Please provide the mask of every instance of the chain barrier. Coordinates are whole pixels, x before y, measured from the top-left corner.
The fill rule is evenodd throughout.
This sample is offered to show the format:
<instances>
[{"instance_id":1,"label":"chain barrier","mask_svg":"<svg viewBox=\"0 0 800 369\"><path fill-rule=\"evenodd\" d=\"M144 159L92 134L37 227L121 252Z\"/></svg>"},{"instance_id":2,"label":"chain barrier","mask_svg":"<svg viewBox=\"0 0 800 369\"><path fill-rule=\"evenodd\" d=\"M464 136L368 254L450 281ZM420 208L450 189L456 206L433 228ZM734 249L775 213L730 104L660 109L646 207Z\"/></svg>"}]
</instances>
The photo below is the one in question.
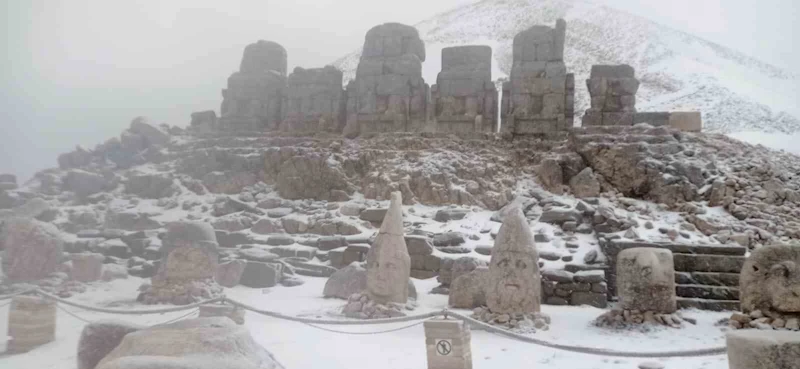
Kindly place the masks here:
<instances>
[{"instance_id":1,"label":"chain barrier","mask_svg":"<svg viewBox=\"0 0 800 369\"><path fill-rule=\"evenodd\" d=\"M226 303L262 315L284 320L301 323L317 329L334 333L356 335L370 335L394 332L414 327L423 324L425 320L436 317L453 318L459 319L488 332L520 341L554 349L584 354L616 357L647 358L694 357L726 354L727 350L725 346L693 350L681 350L658 352L636 352L567 345L549 342L503 329L447 309L410 316L383 319L363 320L332 320L303 318L260 309L225 297L221 297L207 300L188 305L170 308L147 310L125 310L98 308L66 300L37 289L24 291L7 296L11 297L32 292L64 304L90 311L113 314L134 315L159 314L189 310L193 311L162 324L168 324L188 317L196 313L199 306L212 303ZM366 332L351 332L335 330L318 326L315 324L330 325L374 325L407 322L421 320L411 325L380 331ZM91 322L57 305L63 311L70 315L87 323Z\"/></svg>"}]
</instances>

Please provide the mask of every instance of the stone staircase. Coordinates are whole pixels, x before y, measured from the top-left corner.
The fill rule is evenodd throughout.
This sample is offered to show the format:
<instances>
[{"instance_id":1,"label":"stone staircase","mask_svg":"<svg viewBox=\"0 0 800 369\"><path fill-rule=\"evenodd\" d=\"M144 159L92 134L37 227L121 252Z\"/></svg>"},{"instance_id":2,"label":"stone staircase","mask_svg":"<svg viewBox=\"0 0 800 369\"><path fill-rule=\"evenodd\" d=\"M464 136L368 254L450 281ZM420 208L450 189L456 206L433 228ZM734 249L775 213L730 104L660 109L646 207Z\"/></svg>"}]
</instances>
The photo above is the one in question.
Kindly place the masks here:
<instances>
[{"instance_id":1,"label":"stone staircase","mask_svg":"<svg viewBox=\"0 0 800 369\"><path fill-rule=\"evenodd\" d=\"M746 247L723 245L694 245L634 242L612 240L607 243L604 248L610 264L608 280L615 281L615 265L616 255L624 249L636 247L648 247L665 248L673 251L674 261L677 302L679 308L694 308L718 311L739 309L739 274L744 263ZM616 287L615 282L609 282L609 292L616 296Z\"/></svg>"}]
</instances>

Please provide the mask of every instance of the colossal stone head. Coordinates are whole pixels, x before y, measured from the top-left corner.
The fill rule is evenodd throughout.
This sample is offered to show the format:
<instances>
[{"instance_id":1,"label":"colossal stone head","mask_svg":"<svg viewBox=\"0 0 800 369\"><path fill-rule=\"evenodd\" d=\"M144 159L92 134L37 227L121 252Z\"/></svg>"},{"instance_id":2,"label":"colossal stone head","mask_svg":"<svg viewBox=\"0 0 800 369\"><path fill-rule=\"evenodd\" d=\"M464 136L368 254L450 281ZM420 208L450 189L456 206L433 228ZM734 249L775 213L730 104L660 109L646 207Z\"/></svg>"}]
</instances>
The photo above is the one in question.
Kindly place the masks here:
<instances>
[{"instance_id":1,"label":"colossal stone head","mask_svg":"<svg viewBox=\"0 0 800 369\"><path fill-rule=\"evenodd\" d=\"M284 47L277 43L270 41L260 40L257 42L246 46L240 66L240 72L245 74L260 73L270 71L276 71L282 76L287 76L287 53Z\"/></svg>"},{"instance_id":2,"label":"colossal stone head","mask_svg":"<svg viewBox=\"0 0 800 369\"><path fill-rule=\"evenodd\" d=\"M486 287L487 306L493 313L531 313L540 311L541 286L537 252L533 235L521 210L517 208L505 217L496 239L492 252L489 268L489 281Z\"/></svg>"},{"instance_id":3,"label":"colossal stone head","mask_svg":"<svg viewBox=\"0 0 800 369\"><path fill-rule=\"evenodd\" d=\"M746 312L757 310L796 314L800 313L800 246L780 245L762 247L753 251L744 264L740 276L740 289L741 309Z\"/></svg>"},{"instance_id":4,"label":"colossal stone head","mask_svg":"<svg viewBox=\"0 0 800 369\"><path fill-rule=\"evenodd\" d=\"M623 250L617 257L616 278L619 298L623 309L629 310L650 311L661 313L670 313L676 310L676 298L673 255L671 251L667 249L641 247Z\"/></svg>"},{"instance_id":5,"label":"colossal stone head","mask_svg":"<svg viewBox=\"0 0 800 369\"><path fill-rule=\"evenodd\" d=\"M158 274L162 278L173 280L197 280L214 277L218 261L217 241L213 228L208 224L200 222L175 222L169 224L163 241L162 254L162 265Z\"/></svg>"},{"instance_id":6,"label":"colossal stone head","mask_svg":"<svg viewBox=\"0 0 800 369\"><path fill-rule=\"evenodd\" d=\"M400 192L392 192L391 197L391 202L373 246L372 246L367 254L367 292L374 301L381 303L393 302L406 303L408 298L408 282L410 275L410 259L404 237L401 206L402 201Z\"/></svg>"}]
</instances>

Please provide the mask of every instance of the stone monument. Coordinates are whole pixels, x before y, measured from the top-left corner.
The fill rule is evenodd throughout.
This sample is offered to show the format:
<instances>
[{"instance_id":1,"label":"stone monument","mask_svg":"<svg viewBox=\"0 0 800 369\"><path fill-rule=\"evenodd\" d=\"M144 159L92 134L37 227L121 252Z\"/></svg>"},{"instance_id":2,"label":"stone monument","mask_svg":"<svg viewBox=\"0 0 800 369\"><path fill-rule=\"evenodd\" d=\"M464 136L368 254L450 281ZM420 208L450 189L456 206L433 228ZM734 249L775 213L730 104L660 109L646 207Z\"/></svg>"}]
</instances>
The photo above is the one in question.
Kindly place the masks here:
<instances>
[{"instance_id":1,"label":"stone monument","mask_svg":"<svg viewBox=\"0 0 800 369\"><path fill-rule=\"evenodd\" d=\"M297 66L288 79L287 102L285 119L281 129L285 131L302 132L312 132L325 131L341 133L345 119L346 98L342 85L343 73L331 65L323 68L304 69Z\"/></svg>"},{"instance_id":2,"label":"stone monument","mask_svg":"<svg viewBox=\"0 0 800 369\"><path fill-rule=\"evenodd\" d=\"M585 81L591 98L591 107L587 109L582 119L582 126L630 126L634 124L634 117L636 112L635 103L635 95L639 87L639 82L635 77L634 68L629 65L593 65L590 74L590 78Z\"/></svg>"},{"instance_id":3,"label":"stone monument","mask_svg":"<svg viewBox=\"0 0 800 369\"><path fill-rule=\"evenodd\" d=\"M744 263L740 276L740 294L741 308L744 314L735 313L731 318L730 325L735 328L752 328L775 329L800 330L800 246L784 245L773 245L762 247L754 250Z\"/></svg>"},{"instance_id":4,"label":"stone monument","mask_svg":"<svg viewBox=\"0 0 800 369\"><path fill-rule=\"evenodd\" d=\"M351 295L348 303L344 308L345 316L363 318L381 318L403 316L404 307L409 301L410 259L404 237L402 211L402 200L400 192L392 192L391 201L378 234L373 245L367 253L366 270L366 289L365 293Z\"/></svg>"},{"instance_id":5,"label":"stone monument","mask_svg":"<svg viewBox=\"0 0 800 369\"><path fill-rule=\"evenodd\" d=\"M442 69L437 78L437 84L431 87L432 106L437 132L495 132L497 128L497 90L491 79L492 48L488 46L459 46L442 49Z\"/></svg>"},{"instance_id":6,"label":"stone monument","mask_svg":"<svg viewBox=\"0 0 800 369\"><path fill-rule=\"evenodd\" d=\"M425 48L417 30L413 27L397 23L387 23L372 28L367 32L363 49L355 77L347 86L347 120L346 135L350 136L356 133L379 132L400 132L421 130L426 123L429 88L422 78L422 63L425 59Z\"/></svg>"},{"instance_id":7,"label":"stone monument","mask_svg":"<svg viewBox=\"0 0 800 369\"><path fill-rule=\"evenodd\" d=\"M286 95L287 81L287 54L285 49L275 42L261 40L245 47L239 71L232 74L228 79L227 88L222 90L223 99L219 124L221 129L235 131L251 131L272 130L276 129L284 117L282 109Z\"/></svg>"},{"instance_id":8,"label":"stone monument","mask_svg":"<svg viewBox=\"0 0 800 369\"><path fill-rule=\"evenodd\" d=\"M0 244L5 245L5 254L2 260L2 271L11 282L33 282L44 278L52 273L57 272L62 260L63 250L63 243L58 230L55 226L32 219L18 218L13 218L5 221L1 236Z\"/></svg>"},{"instance_id":9,"label":"stone monument","mask_svg":"<svg viewBox=\"0 0 800 369\"><path fill-rule=\"evenodd\" d=\"M503 120L502 131L514 134L534 134L566 130L573 126L574 106L574 75L567 73L564 61L564 48L566 32L566 22L562 19L558 19L555 28L538 25L531 27L515 36L513 42L513 63L509 82L504 83L502 108Z\"/></svg>"},{"instance_id":10,"label":"stone monument","mask_svg":"<svg viewBox=\"0 0 800 369\"><path fill-rule=\"evenodd\" d=\"M162 257L160 267L156 274L152 277L150 286L145 288L140 298L147 304L166 303L185 305L219 296L222 292L222 287L215 282L214 278L218 262L218 246L214 230L209 224L198 222L174 222L167 225L167 232L161 249Z\"/></svg>"}]
</instances>

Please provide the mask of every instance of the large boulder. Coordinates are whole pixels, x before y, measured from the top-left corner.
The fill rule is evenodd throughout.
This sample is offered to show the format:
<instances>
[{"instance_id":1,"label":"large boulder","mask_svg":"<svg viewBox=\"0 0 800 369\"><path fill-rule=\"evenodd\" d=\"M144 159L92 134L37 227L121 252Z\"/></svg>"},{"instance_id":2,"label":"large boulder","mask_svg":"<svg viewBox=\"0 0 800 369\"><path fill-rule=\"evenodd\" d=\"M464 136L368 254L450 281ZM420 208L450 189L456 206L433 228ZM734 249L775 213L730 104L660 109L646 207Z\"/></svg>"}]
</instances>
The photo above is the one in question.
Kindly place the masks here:
<instances>
[{"instance_id":1,"label":"large boulder","mask_svg":"<svg viewBox=\"0 0 800 369\"><path fill-rule=\"evenodd\" d=\"M108 354L117 347L124 337L129 333L138 331L147 328L145 327L119 321L96 321L86 325L83 330L79 339L77 357L77 365L78 369L94 369L99 362Z\"/></svg>"},{"instance_id":2,"label":"large boulder","mask_svg":"<svg viewBox=\"0 0 800 369\"><path fill-rule=\"evenodd\" d=\"M224 263L218 265L215 278L218 284L224 287L231 288L239 284L248 261L237 259Z\"/></svg>"},{"instance_id":3,"label":"large boulder","mask_svg":"<svg viewBox=\"0 0 800 369\"><path fill-rule=\"evenodd\" d=\"M365 291L367 287L366 276L366 270L362 263L353 262L346 267L338 270L331 275L325 285L323 292L323 297L333 297L347 300L351 295ZM417 292L413 282L409 277L408 284L408 294L409 298L417 299Z\"/></svg>"},{"instance_id":4,"label":"large boulder","mask_svg":"<svg viewBox=\"0 0 800 369\"><path fill-rule=\"evenodd\" d=\"M2 269L8 279L15 282L26 282L40 280L52 273L57 272L62 260L63 248L63 242L58 231L55 226L37 221L33 219L14 218L4 223L1 243L5 248L5 254L2 260Z\"/></svg>"},{"instance_id":5,"label":"large boulder","mask_svg":"<svg viewBox=\"0 0 800 369\"><path fill-rule=\"evenodd\" d=\"M276 286L281 280L283 273L282 264L253 261L248 261L241 276L240 283L245 286L253 288L266 288Z\"/></svg>"},{"instance_id":6,"label":"large boulder","mask_svg":"<svg viewBox=\"0 0 800 369\"><path fill-rule=\"evenodd\" d=\"M488 267L479 267L471 272L461 275L450 284L450 290L448 303L451 307L469 309L486 305L485 285L488 279Z\"/></svg>"},{"instance_id":7,"label":"large boulder","mask_svg":"<svg viewBox=\"0 0 800 369\"><path fill-rule=\"evenodd\" d=\"M758 310L782 313L800 313L800 246L782 245L773 245L764 247L754 250L744 263L740 276L740 291L741 307L743 311L748 312Z\"/></svg>"},{"instance_id":8,"label":"large boulder","mask_svg":"<svg viewBox=\"0 0 800 369\"><path fill-rule=\"evenodd\" d=\"M591 168L587 167L570 179L569 184L574 196L579 198L596 197L600 195L600 183Z\"/></svg>"},{"instance_id":9,"label":"large boulder","mask_svg":"<svg viewBox=\"0 0 800 369\"><path fill-rule=\"evenodd\" d=\"M146 117L135 117L131 123L129 130L133 133L138 135L144 138L146 142L146 146L163 146L168 144L170 140L169 134L150 123Z\"/></svg>"},{"instance_id":10,"label":"large boulder","mask_svg":"<svg viewBox=\"0 0 800 369\"><path fill-rule=\"evenodd\" d=\"M283 368L271 354L254 340L247 329L224 317L211 317L180 321L175 323L155 326L150 328L126 334L121 343L98 363L96 369L190 369L215 369L219 368L244 369L279 369Z\"/></svg>"},{"instance_id":11,"label":"large boulder","mask_svg":"<svg viewBox=\"0 0 800 369\"><path fill-rule=\"evenodd\" d=\"M74 192L78 197L83 198L106 190L109 185L109 181L102 175L78 169L73 169L68 172L63 181L62 186L62 190Z\"/></svg>"}]
</instances>

